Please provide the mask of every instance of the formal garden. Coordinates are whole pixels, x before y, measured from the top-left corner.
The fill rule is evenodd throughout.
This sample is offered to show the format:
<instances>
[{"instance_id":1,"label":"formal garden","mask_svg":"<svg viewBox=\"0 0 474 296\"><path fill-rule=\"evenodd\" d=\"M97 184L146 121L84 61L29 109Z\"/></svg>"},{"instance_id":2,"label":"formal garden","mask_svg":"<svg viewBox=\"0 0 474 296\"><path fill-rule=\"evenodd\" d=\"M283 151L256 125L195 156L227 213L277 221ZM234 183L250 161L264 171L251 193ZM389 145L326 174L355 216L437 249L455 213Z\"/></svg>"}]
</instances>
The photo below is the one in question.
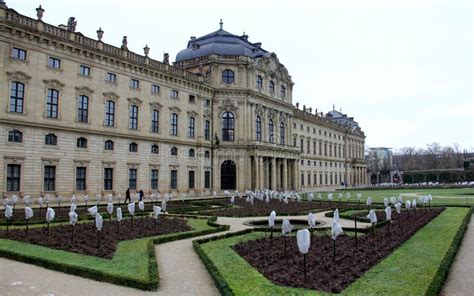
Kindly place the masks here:
<instances>
[{"instance_id":1,"label":"formal garden","mask_svg":"<svg viewBox=\"0 0 474 296\"><path fill-rule=\"evenodd\" d=\"M0 214L0 256L7 258L82 277L143 290L160 290L160 277L155 245L195 237L191 244L222 295L286 295L342 293L349 294L438 294L441 290L471 217L474 188L435 189L422 188L417 189L376 189L305 193L264 191L260 192L224 192L224 196L192 199L185 196L152 195L139 202L138 197L127 204L120 196L68 197L19 198L14 196L5 199ZM221 221L235 221L242 226L236 231Z\"/></svg>"}]
</instances>

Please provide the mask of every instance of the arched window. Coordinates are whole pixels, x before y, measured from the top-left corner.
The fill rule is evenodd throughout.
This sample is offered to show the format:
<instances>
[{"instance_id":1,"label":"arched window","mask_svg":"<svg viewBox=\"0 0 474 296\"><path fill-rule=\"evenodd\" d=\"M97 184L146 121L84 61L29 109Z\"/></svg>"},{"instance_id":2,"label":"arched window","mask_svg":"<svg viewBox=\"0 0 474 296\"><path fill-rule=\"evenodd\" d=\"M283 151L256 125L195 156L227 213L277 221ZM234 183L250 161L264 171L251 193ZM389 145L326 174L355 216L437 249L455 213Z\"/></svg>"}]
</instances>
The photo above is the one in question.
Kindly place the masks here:
<instances>
[{"instance_id":1,"label":"arched window","mask_svg":"<svg viewBox=\"0 0 474 296\"><path fill-rule=\"evenodd\" d=\"M151 119L151 132L156 133L160 132L159 131L159 110L154 109L152 110Z\"/></svg>"},{"instance_id":2,"label":"arched window","mask_svg":"<svg viewBox=\"0 0 474 296\"><path fill-rule=\"evenodd\" d=\"M84 95L80 95L78 98L78 109L77 118L78 122L88 123L88 111L89 99L88 97Z\"/></svg>"},{"instance_id":3,"label":"arched window","mask_svg":"<svg viewBox=\"0 0 474 296\"><path fill-rule=\"evenodd\" d=\"M47 93L46 110L46 117L51 118L58 118L58 104L59 92L55 89L48 89Z\"/></svg>"},{"instance_id":4,"label":"arched window","mask_svg":"<svg viewBox=\"0 0 474 296\"><path fill-rule=\"evenodd\" d=\"M21 143L22 141L22 132L18 130L10 130L8 136L8 141L10 142L14 142Z\"/></svg>"},{"instance_id":5,"label":"arched window","mask_svg":"<svg viewBox=\"0 0 474 296\"><path fill-rule=\"evenodd\" d=\"M269 138L269 142L273 143L274 141L274 127L273 120L271 119L269 119L268 126Z\"/></svg>"},{"instance_id":6,"label":"arched window","mask_svg":"<svg viewBox=\"0 0 474 296\"><path fill-rule=\"evenodd\" d=\"M227 69L222 72L222 80L225 84L229 84L234 83L235 76L233 71L229 69Z\"/></svg>"},{"instance_id":7,"label":"arched window","mask_svg":"<svg viewBox=\"0 0 474 296\"><path fill-rule=\"evenodd\" d=\"M171 150L171 155L173 156L177 156L178 152L177 153L177 148L176 147L172 147Z\"/></svg>"},{"instance_id":8,"label":"arched window","mask_svg":"<svg viewBox=\"0 0 474 296\"><path fill-rule=\"evenodd\" d=\"M138 108L136 105L132 105L130 106L129 115L129 128L132 129L138 129Z\"/></svg>"},{"instance_id":9,"label":"arched window","mask_svg":"<svg viewBox=\"0 0 474 296\"><path fill-rule=\"evenodd\" d=\"M286 90L285 86L281 86L280 93L280 94L283 99L286 95Z\"/></svg>"},{"instance_id":10,"label":"arched window","mask_svg":"<svg viewBox=\"0 0 474 296\"><path fill-rule=\"evenodd\" d=\"M138 146L135 142L131 142L129 145L129 152L134 152L134 153L138 151Z\"/></svg>"},{"instance_id":11,"label":"arched window","mask_svg":"<svg viewBox=\"0 0 474 296\"><path fill-rule=\"evenodd\" d=\"M154 154L158 154L159 152L159 148L157 144L153 144L151 147L151 153Z\"/></svg>"},{"instance_id":12,"label":"arched window","mask_svg":"<svg viewBox=\"0 0 474 296\"><path fill-rule=\"evenodd\" d=\"M261 120L260 116L257 116L256 119L256 139L257 141L261 141L261 131L262 127L261 124Z\"/></svg>"},{"instance_id":13,"label":"arched window","mask_svg":"<svg viewBox=\"0 0 474 296\"><path fill-rule=\"evenodd\" d=\"M104 149L107 150L114 150L114 142L111 140L106 140L104 144Z\"/></svg>"},{"instance_id":14,"label":"arched window","mask_svg":"<svg viewBox=\"0 0 474 296\"><path fill-rule=\"evenodd\" d=\"M175 113L174 112L171 116L170 129L170 135L177 136L178 134L178 115Z\"/></svg>"},{"instance_id":15,"label":"arched window","mask_svg":"<svg viewBox=\"0 0 474 296\"><path fill-rule=\"evenodd\" d=\"M11 82L10 103L10 109L9 107L10 112L21 113L23 113L24 99L24 94L25 86L24 84L20 82L14 81L15 82Z\"/></svg>"},{"instance_id":16,"label":"arched window","mask_svg":"<svg viewBox=\"0 0 474 296\"><path fill-rule=\"evenodd\" d=\"M195 136L195 118L193 117L189 117L188 128L188 138L194 138Z\"/></svg>"},{"instance_id":17,"label":"arched window","mask_svg":"<svg viewBox=\"0 0 474 296\"><path fill-rule=\"evenodd\" d=\"M256 84L257 88L262 88L263 86L263 80L261 76L259 75L257 75L256 80Z\"/></svg>"},{"instance_id":18,"label":"arched window","mask_svg":"<svg viewBox=\"0 0 474 296\"><path fill-rule=\"evenodd\" d=\"M87 139L83 137L79 137L78 139L77 137L77 148L85 148L83 149L87 148Z\"/></svg>"},{"instance_id":19,"label":"arched window","mask_svg":"<svg viewBox=\"0 0 474 296\"><path fill-rule=\"evenodd\" d=\"M285 144L285 126L284 122L280 122L280 144L283 145Z\"/></svg>"},{"instance_id":20,"label":"arched window","mask_svg":"<svg viewBox=\"0 0 474 296\"><path fill-rule=\"evenodd\" d=\"M210 153L207 149L204 154L205 159L206 158L210 158Z\"/></svg>"},{"instance_id":21,"label":"arched window","mask_svg":"<svg viewBox=\"0 0 474 296\"><path fill-rule=\"evenodd\" d=\"M234 114L231 112L225 112L222 116L222 140L225 141L234 141L234 133L235 123Z\"/></svg>"},{"instance_id":22,"label":"arched window","mask_svg":"<svg viewBox=\"0 0 474 296\"><path fill-rule=\"evenodd\" d=\"M45 145L51 145L56 146L57 144L57 136L55 134L51 133L45 135Z\"/></svg>"},{"instance_id":23,"label":"arched window","mask_svg":"<svg viewBox=\"0 0 474 296\"><path fill-rule=\"evenodd\" d=\"M195 150L193 149L189 149L189 157L195 157Z\"/></svg>"},{"instance_id":24,"label":"arched window","mask_svg":"<svg viewBox=\"0 0 474 296\"><path fill-rule=\"evenodd\" d=\"M275 86L274 81L270 81L269 84L269 92L273 94L275 90Z\"/></svg>"}]
</instances>

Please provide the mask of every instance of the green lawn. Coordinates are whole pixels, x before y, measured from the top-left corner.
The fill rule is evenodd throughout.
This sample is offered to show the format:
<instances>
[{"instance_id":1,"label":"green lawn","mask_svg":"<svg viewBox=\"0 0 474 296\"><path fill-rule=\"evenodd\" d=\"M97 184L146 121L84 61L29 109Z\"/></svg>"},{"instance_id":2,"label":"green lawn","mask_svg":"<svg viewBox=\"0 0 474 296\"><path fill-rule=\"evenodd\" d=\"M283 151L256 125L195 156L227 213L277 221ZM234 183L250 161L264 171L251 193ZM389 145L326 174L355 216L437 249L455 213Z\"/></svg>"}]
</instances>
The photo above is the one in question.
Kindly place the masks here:
<instances>
[{"instance_id":1,"label":"green lawn","mask_svg":"<svg viewBox=\"0 0 474 296\"><path fill-rule=\"evenodd\" d=\"M379 264L370 270L340 294L347 295L420 295L437 293L442 285L444 274L449 266L466 225L470 215L470 208L448 208L435 219L419 231L402 246ZM254 239L267 235L262 232L251 232L243 234L210 241L203 240L194 242L196 250L205 263L223 294L248 295L322 295L326 294L317 291L283 287L275 285L268 280L230 248L240 242Z\"/></svg>"},{"instance_id":2,"label":"green lawn","mask_svg":"<svg viewBox=\"0 0 474 296\"><path fill-rule=\"evenodd\" d=\"M159 236L119 242L113 258L109 260L93 256L82 255L75 253L52 249L36 245L5 239L0 239L0 256L42 266L48 268L89 278L100 281L105 281L121 285L129 286L147 290L157 289L158 283L158 274L154 248L154 244L190 237L202 234L224 230L224 227L217 227L206 219L188 219L188 224L193 230L180 233L176 233Z\"/></svg>"},{"instance_id":3,"label":"green lawn","mask_svg":"<svg viewBox=\"0 0 474 296\"><path fill-rule=\"evenodd\" d=\"M438 204L469 205L474 206L474 188L455 188L453 189L384 189L362 190L345 190L337 191L333 196L336 201L338 192L342 192L344 196L343 200L346 201L345 195L347 191L351 193L351 199L352 201L356 200L356 193L361 193L364 204L368 196L371 196L373 202L383 203L384 198L389 198L393 196L398 197L399 193L406 198L414 199L413 194L422 195L426 195L431 194L433 197L433 204ZM323 193L323 199L327 201L327 193ZM315 197L318 195L315 192Z\"/></svg>"}]
</instances>

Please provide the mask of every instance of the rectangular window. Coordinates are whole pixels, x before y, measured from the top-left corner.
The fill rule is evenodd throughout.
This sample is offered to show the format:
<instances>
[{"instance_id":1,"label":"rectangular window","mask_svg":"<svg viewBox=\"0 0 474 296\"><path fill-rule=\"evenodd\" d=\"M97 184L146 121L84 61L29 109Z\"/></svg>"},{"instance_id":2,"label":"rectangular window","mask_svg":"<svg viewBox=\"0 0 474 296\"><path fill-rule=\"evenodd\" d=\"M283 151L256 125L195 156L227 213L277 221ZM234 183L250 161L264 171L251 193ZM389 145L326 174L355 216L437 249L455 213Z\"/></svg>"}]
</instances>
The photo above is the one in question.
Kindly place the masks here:
<instances>
[{"instance_id":1,"label":"rectangular window","mask_svg":"<svg viewBox=\"0 0 474 296\"><path fill-rule=\"evenodd\" d=\"M308 174L307 176L308 186L311 186L311 174Z\"/></svg>"},{"instance_id":2,"label":"rectangular window","mask_svg":"<svg viewBox=\"0 0 474 296\"><path fill-rule=\"evenodd\" d=\"M319 154L321 157L322 153L322 144L323 143L319 142Z\"/></svg>"},{"instance_id":3,"label":"rectangular window","mask_svg":"<svg viewBox=\"0 0 474 296\"><path fill-rule=\"evenodd\" d=\"M301 185L304 186L304 174L301 174Z\"/></svg>"},{"instance_id":4,"label":"rectangular window","mask_svg":"<svg viewBox=\"0 0 474 296\"><path fill-rule=\"evenodd\" d=\"M55 187L56 171L56 167L54 166L45 166L44 169L44 191L55 191Z\"/></svg>"},{"instance_id":5,"label":"rectangular window","mask_svg":"<svg viewBox=\"0 0 474 296\"><path fill-rule=\"evenodd\" d=\"M76 167L76 191L85 191L86 189L86 167Z\"/></svg>"},{"instance_id":6,"label":"rectangular window","mask_svg":"<svg viewBox=\"0 0 474 296\"><path fill-rule=\"evenodd\" d=\"M189 103L194 104L196 103L196 99L195 95L189 95Z\"/></svg>"},{"instance_id":7,"label":"rectangular window","mask_svg":"<svg viewBox=\"0 0 474 296\"><path fill-rule=\"evenodd\" d=\"M295 138L293 138L293 146L296 147L297 145L297 139Z\"/></svg>"},{"instance_id":8,"label":"rectangular window","mask_svg":"<svg viewBox=\"0 0 474 296\"><path fill-rule=\"evenodd\" d=\"M176 90L171 90L170 96L172 97L170 98L177 99L179 95L179 92Z\"/></svg>"},{"instance_id":9,"label":"rectangular window","mask_svg":"<svg viewBox=\"0 0 474 296\"><path fill-rule=\"evenodd\" d=\"M151 118L151 132L156 133L160 132L159 131L159 111L155 109L152 111Z\"/></svg>"},{"instance_id":10,"label":"rectangular window","mask_svg":"<svg viewBox=\"0 0 474 296\"><path fill-rule=\"evenodd\" d=\"M138 107L135 105L131 105L130 107L129 128L132 129L138 129Z\"/></svg>"},{"instance_id":11,"label":"rectangular window","mask_svg":"<svg viewBox=\"0 0 474 296\"><path fill-rule=\"evenodd\" d=\"M207 190L208 189L210 188L210 171L205 171L205 175L204 186Z\"/></svg>"},{"instance_id":12,"label":"rectangular window","mask_svg":"<svg viewBox=\"0 0 474 296\"><path fill-rule=\"evenodd\" d=\"M310 142L308 139L307 144L307 154L310 154Z\"/></svg>"},{"instance_id":13,"label":"rectangular window","mask_svg":"<svg viewBox=\"0 0 474 296\"><path fill-rule=\"evenodd\" d=\"M211 103L211 100L207 99L205 101L205 105L206 107L210 107Z\"/></svg>"},{"instance_id":14,"label":"rectangular window","mask_svg":"<svg viewBox=\"0 0 474 296\"><path fill-rule=\"evenodd\" d=\"M24 94L25 86L23 83L15 81L14 80L11 84L10 101L10 109L9 107L10 112L20 113L24 113L23 112Z\"/></svg>"},{"instance_id":15,"label":"rectangular window","mask_svg":"<svg viewBox=\"0 0 474 296\"><path fill-rule=\"evenodd\" d=\"M178 115L175 113L174 112L171 116L170 129L170 135L177 136L178 134Z\"/></svg>"},{"instance_id":16,"label":"rectangular window","mask_svg":"<svg viewBox=\"0 0 474 296\"><path fill-rule=\"evenodd\" d=\"M104 168L104 190L113 190L113 168Z\"/></svg>"},{"instance_id":17,"label":"rectangular window","mask_svg":"<svg viewBox=\"0 0 474 296\"><path fill-rule=\"evenodd\" d=\"M58 101L59 93L57 90L53 89L48 89L47 93L46 112L46 117L51 118L58 118Z\"/></svg>"},{"instance_id":18,"label":"rectangular window","mask_svg":"<svg viewBox=\"0 0 474 296\"><path fill-rule=\"evenodd\" d=\"M8 164L7 167L7 191L20 191L20 183L21 169L21 165L15 164Z\"/></svg>"},{"instance_id":19,"label":"rectangular window","mask_svg":"<svg viewBox=\"0 0 474 296\"><path fill-rule=\"evenodd\" d=\"M210 140L210 121L208 120L205 121L204 130L204 134L205 140Z\"/></svg>"},{"instance_id":20,"label":"rectangular window","mask_svg":"<svg viewBox=\"0 0 474 296\"><path fill-rule=\"evenodd\" d=\"M304 151L304 140L302 139L300 139L300 152L303 153Z\"/></svg>"},{"instance_id":21,"label":"rectangular window","mask_svg":"<svg viewBox=\"0 0 474 296\"><path fill-rule=\"evenodd\" d=\"M80 65L79 72L80 75L86 76L90 76L90 67L82 65Z\"/></svg>"},{"instance_id":22,"label":"rectangular window","mask_svg":"<svg viewBox=\"0 0 474 296\"><path fill-rule=\"evenodd\" d=\"M189 189L194 189L195 187L195 171L189 171Z\"/></svg>"},{"instance_id":23,"label":"rectangular window","mask_svg":"<svg viewBox=\"0 0 474 296\"><path fill-rule=\"evenodd\" d=\"M106 81L114 83L118 82L117 81L117 75L115 73L107 72L106 75Z\"/></svg>"},{"instance_id":24,"label":"rectangular window","mask_svg":"<svg viewBox=\"0 0 474 296\"><path fill-rule=\"evenodd\" d=\"M26 50L21 49L19 48L15 48L15 46L12 50L12 58L22 60L26 60L27 53Z\"/></svg>"},{"instance_id":25,"label":"rectangular window","mask_svg":"<svg viewBox=\"0 0 474 296\"><path fill-rule=\"evenodd\" d=\"M106 110L105 115L105 126L113 127L114 126L115 112L115 102L110 100L106 101L106 107L105 105Z\"/></svg>"},{"instance_id":26,"label":"rectangular window","mask_svg":"<svg viewBox=\"0 0 474 296\"><path fill-rule=\"evenodd\" d=\"M313 177L313 183L316 187L317 183L317 174L314 174Z\"/></svg>"},{"instance_id":27,"label":"rectangular window","mask_svg":"<svg viewBox=\"0 0 474 296\"><path fill-rule=\"evenodd\" d=\"M48 66L54 68L59 69L61 66L61 60L56 58L50 57L48 59Z\"/></svg>"},{"instance_id":28,"label":"rectangular window","mask_svg":"<svg viewBox=\"0 0 474 296\"><path fill-rule=\"evenodd\" d=\"M130 82L130 88L137 89L139 88L139 80L133 79L131 79Z\"/></svg>"},{"instance_id":29,"label":"rectangular window","mask_svg":"<svg viewBox=\"0 0 474 296\"><path fill-rule=\"evenodd\" d=\"M78 99L78 116L77 114L78 122L88 123L88 105L89 101L87 96L83 95L80 95Z\"/></svg>"},{"instance_id":30,"label":"rectangular window","mask_svg":"<svg viewBox=\"0 0 474 296\"><path fill-rule=\"evenodd\" d=\"M320 177L319 184L320 185L322 185L323 181L323 176L321 172L319 176Z\"/></svg>"},{"instance_id":31,"label":"rectangular window","mask_svg":"<svg viewBox=\"0 0 474 296\"><path fill-rule=\"evenodd\" d=\"M195 119L194 117L190 117L189 119L188 132L188 138L194 138L195 136Z\"/></svg>"},{"instance_id":32,"label":"rectangular window","mask_svg":"<svg viewBox=\"0 0 474 296\"><path fill-rule=\"evenodd\" d=\"M133 190L136 190L137 188L137 169L135 169L131 168L130 170L129 168L129 185L128 187Z\"/></svg>"},{"instance_id":33,"label":"rectangular window","mask_svg":"<svg viewBox=\"0 0 474 296\"><path fill-rule=\"evenodd\" d=\"M160 86L155 84L154 83L151 87L151 93L154 94L159 94L160 92Z\"/></svg>"},{"instance_id":34,"label":"rectangular window","mask_svg":"<svg viewBox=\"0 0 474 296\"><path fill-rule=\"evenodd\" d=\"M170 175L170 185L171 189L177 189L177 170L171 170Z\"/></svg>"},{"instance_id":35,"label":"rectangular window","mask_svg":"<svg viewBox=\"0 0 474 296\"><path fill-rule=\"evenodd\" d=\"M160 172L156 169L152 169L150 173L150 181L151 189L157 190L158 188L158 172Z\"/></svg>"}]
</instances>

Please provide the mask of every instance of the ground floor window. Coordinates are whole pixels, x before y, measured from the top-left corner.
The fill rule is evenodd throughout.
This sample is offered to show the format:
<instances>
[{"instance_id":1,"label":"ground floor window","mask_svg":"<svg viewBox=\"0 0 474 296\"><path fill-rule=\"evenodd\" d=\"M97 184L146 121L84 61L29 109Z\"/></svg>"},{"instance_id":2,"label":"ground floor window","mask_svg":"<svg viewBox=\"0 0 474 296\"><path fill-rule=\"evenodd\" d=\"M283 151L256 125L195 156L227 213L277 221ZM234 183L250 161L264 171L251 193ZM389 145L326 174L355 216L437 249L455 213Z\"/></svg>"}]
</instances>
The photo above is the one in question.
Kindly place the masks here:
<instances>
[{"instance_id":1,"label":"ground floor window","mask_svg":"<svg viewBox=\"0 0 474 296\"><path fill-rule=\"evenodd\" d=\"M304 186L304 174L301 174L301 186Z\"/></svg>"},{"instance_id":2,"label":"ground floor window","mask_svg":"<svg viewBox=\"0 0 474 296\"><path fill-rule=\"evenodd\" d=\"M86 189L86 167L76 167L76 191L85 191Z\"/></svg>"},{"instance_id":3,"label":"ground floor window","mask_svg":"<svg viewBox=\"0 0 474 296\"><path fill-rule=\"evenodd\" d=\"M104 168L104 190L113 190L113 168Z\"/></svg>"},{"instance_id":4,"label":"ground floor window","mask_svg":"<svg viewBox=\"0 0 474 296\"><path fill-rule=\"evenodd\" d=\"M56 167L54 166L45 166L44 169L44 191L55 191L55 185Z\"/></svg>"},{"instance_id":5,"label":"ground floor window","mask_svg":"<svg viewBox=\"0 0 474 296\"><path fill-rule=\"evenodd\" d=\"M129 170L129 188L133 190L136 190L137 188L137 169L132 168L130 169Z\"/></svg>"},{"instance_id":6,"label":"ground floor window","mask_svg":"<svg viewBox=\"0 0 474 296\"><path fill-rule=\"evenodd\" d=\"M150 181L151 189L158 189L158 170L156 169L152 169L150 173Z\"/></svg>"},{"instance_id":7,"label":"ground floor window","mask_svg":"<svg viewBox=\"0 0 474 296\"><path fill-rule=\"evenodd\" d=\"M210 171L205 171L205 175L204 186L207 190L208 189L210 188Z\"/></svg>"},{"instance_id":8,"label":"ground floor window","mask_svg":"<svg viewBox=\"0 0 474 296\"><path fill-rule=\"evenodd\" d=\"M171 170L170 175L170 185L171 189L177 189L177 170Z\"/></svg>"},{"instance_id":9,"label":"ground floor window","mask_svg":"<svg viewBox=\"0 0 474 296\"><path fill-rule=\"evenodd\" d=\"M21 165L15 164L8 164L7 167L7 191L20 191L20 181L21 169Z\"/></svg>"},{"instance_id":10,"label":"ground floor window","mask_svg":"<svg viewBox=\"0 0 474 296\"><path fill-rule=\"evenodd\" d=\"M195 171L189 171L189 180L188 185L189 183L189 189L194 189L195 187Z\"/></svg>"}]
</instances>

